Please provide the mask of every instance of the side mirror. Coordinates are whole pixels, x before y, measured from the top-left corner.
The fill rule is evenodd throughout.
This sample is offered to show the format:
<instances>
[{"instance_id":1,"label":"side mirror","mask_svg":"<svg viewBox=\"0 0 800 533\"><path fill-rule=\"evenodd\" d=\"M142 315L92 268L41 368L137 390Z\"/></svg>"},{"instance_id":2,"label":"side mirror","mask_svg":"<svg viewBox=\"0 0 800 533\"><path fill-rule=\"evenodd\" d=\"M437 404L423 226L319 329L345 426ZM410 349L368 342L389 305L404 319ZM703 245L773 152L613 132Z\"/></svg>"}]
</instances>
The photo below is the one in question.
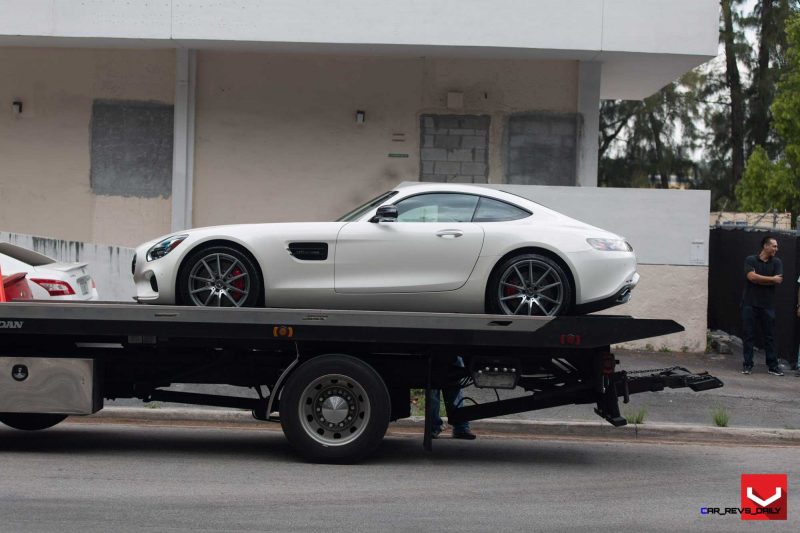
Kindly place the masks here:
<instances>
[{"instance_id":1,"label":"side mirror","mask_svg":"<svg viewBox=\"0 0 800 533\"><path fill-rule=\"evenodd\" d=\"M378 208L375 216L369 220L374 223L380 222L396 222L398 217L398 211L396 206L392 205L385 205Z\"/></svg>"}]
</instances>

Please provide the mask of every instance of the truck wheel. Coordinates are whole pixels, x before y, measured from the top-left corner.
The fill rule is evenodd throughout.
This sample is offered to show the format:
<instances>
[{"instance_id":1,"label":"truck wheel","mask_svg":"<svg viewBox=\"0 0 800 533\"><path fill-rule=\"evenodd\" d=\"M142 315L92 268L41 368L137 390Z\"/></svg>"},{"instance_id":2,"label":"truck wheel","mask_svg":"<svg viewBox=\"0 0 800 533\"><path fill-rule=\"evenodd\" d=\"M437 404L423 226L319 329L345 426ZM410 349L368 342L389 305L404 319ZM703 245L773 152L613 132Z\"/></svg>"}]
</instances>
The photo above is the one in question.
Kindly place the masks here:
<instances>
[{"instance_id":1,"label":"truck wheel","mask_svg":"<svg viewBox=\"0 0 800 533\"><path fill-rule=\"evenodd\" d=\"M0 422L15 429L33 431L46 429L54 426L66 419L68 415L52 414L20 413L0 413Z\"/></svg>"},{"instance_id":2,"label":"truck wheel","mask_svg":"<svg viewBox=\"0 0 800 533\"><path fill-rule=\"evenodd\" d=\"M282 428L289 442L302 455L313 462L347 463L357 461L375 450L385 435L391 413L391 404L388 391L382 379L374 369L357 358L345 355L325 355L307 361L292 374L287 382L282 394L280 416Z\"/></svg>"}]
</instances>

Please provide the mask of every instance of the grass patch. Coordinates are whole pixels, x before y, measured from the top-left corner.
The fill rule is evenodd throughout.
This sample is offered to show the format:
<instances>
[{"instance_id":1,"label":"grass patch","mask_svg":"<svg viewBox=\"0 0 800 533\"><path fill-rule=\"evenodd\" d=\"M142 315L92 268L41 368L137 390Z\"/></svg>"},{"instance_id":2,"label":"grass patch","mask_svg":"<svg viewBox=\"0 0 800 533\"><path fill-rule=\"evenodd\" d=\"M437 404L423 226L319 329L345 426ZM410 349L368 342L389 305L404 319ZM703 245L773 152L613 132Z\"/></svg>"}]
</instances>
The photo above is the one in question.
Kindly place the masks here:
<instances>
[{"instance_id":1,"label":"grass patch","mask_svg":"<svg viewBox=\"0 0 800 533\"><path fill-rule=\"evenodd\" d=\"M646 408L642 407L637 412L630 411L625 413L625 417L628 423L636 425L643 424L646 416Z\"/></svg>"},{"instance_id":2,"label":"grass patch","mask_svg":"<svg viewBox=\"0 0 800 533\"><path fill-rule=\"evenodd\" d=\"M154 402L149 402L145 403L145 407L149 409L157 409L161 407L161 403L156 401Z\"/></svg>"},{"instance_id":3,"label":"grass patch","mask_svg":"<svg viewBox=\"0 0 800 533\"><path fill-rule=\"evenodd\" d=\"M717 407L712 410L712 416L714 423L717 427L726 427L729 425L730 417L729 415L724 407Z\"/></svg>"}]
</instances>

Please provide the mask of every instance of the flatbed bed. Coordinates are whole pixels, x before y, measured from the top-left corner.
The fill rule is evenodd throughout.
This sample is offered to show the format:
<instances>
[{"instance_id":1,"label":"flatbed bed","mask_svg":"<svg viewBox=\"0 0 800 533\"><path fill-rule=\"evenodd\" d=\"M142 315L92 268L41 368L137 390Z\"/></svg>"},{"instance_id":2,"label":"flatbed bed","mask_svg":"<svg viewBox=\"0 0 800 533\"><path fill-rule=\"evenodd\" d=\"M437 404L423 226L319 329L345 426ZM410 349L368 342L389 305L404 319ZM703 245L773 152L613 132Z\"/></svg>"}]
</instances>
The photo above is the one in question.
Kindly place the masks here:
<instances>
[{"instance_id":1,"label":"flatbed bed","mask_svg":"<svg viewBox=\"0 0 800 533\"><path fill-rule=\"evenodd\" d=\"M334 462L358 460L373 451L383 438L389 421L410 416L410 390L431 390L470 385L488 388L524 388L528 393L523 397L455 408L448 415L452 423L576 403L596 404L595 412L615 426L626 424L619 412L618 398L641 392L688 386L697 391L723 386L719 379L677 367L633 375L617 370L611 345L684 330L674 321L603 315L567 317L541 317L300 309L218 309L114 303L0 302L0 421L21 429L44 429L71 415L90 414L102 408L104 399L131 398L250 409L257 419L279 421L293 448L310 460ZM169 391L171 384L229 384L254 390L250 398ZM425 447L430 450L432 413L426 411Z\"/></svg>"}]
</instances>

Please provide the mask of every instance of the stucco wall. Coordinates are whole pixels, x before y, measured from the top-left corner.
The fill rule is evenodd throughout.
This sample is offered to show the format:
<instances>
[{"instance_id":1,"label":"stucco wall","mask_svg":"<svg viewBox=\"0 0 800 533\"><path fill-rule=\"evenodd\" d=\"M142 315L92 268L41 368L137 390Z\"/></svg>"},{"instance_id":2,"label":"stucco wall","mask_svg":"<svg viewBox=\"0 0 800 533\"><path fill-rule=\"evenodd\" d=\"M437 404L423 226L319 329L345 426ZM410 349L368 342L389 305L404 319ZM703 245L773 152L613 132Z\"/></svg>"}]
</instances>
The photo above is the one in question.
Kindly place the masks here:
<instances>
[{"instance_id":1,"label":"stucco wall","mask_svg":"<svg viewBox=\"0 0 800 533\"><path fill-rule=\"evenodd\" d=\"M630 301L626 304L601 312L603 314L623 314L643 318L672 319L684 326L684 332L630 342L622 345L631 348L645 348L659 350L699 352L704 351L706 343L708 296L708 266L642 265L637 267L641 277Z\"/></svg>"},{"instance_id":2,"label":"stucco wall","mask_svg":"<svg viewBox=\"0 0 800 533\"><path fill-rule=\"evenodd\" d=\"M282 55L204 51L198 53L194 222L195 226L256 221L330 220L403 180L419 179L419 116L426 113L491 115L489 182L501 182L504 176L502 143L505 118L510 113L529 110L575 113L577 104L577 62L513 60L495 61L459 59L383 58ZM457 109L447 109L447 92L463 92L465 105ZM355 120L356 110L366 111L366 122L358 125Z\"/></svg>"},{"instance_id":3,"label":"stucco wall","mask_svg":"<svg viewBox=\"0 0 800 533\"><path fill-rule=\"evenodd\" d=\"M152 100L172 104L174 91L174 50L97 50L18 48L0 48L0 163L0 230L43 235L68 240L133 245L169 230L170 200L165 198L144 199L94 195L90 188L90 124L93 99ZM12 113L11 102L16 100L23 102L23 113Z\"/></svg>"}]
</instances>

